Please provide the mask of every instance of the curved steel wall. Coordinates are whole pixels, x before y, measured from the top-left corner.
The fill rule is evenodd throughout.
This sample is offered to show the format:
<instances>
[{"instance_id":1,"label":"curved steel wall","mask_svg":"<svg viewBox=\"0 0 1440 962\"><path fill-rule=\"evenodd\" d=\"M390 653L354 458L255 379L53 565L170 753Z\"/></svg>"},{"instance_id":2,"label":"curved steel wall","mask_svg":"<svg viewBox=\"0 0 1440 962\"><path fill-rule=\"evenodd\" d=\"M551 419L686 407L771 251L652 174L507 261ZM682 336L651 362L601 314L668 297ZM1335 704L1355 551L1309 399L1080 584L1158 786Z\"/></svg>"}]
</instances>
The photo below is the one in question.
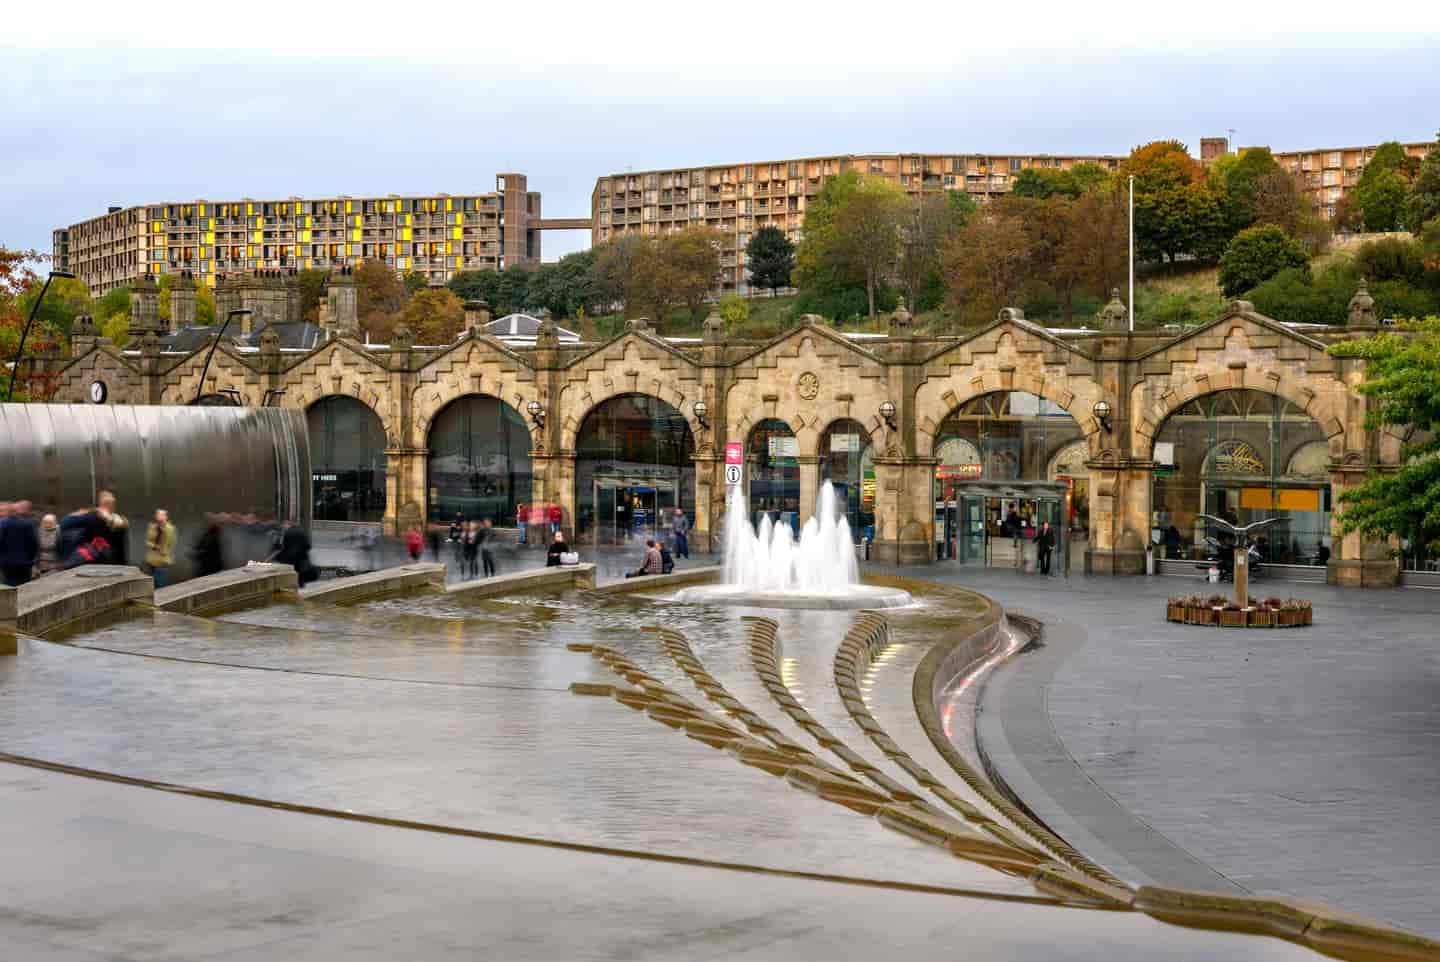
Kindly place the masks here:
<instances>
[{"instance_id":1,"label":"curved steel wall","mask_svg":"<svg viewBox=\"0 0 1440 962\"><path fill-rule=\"evenodd\" d=\"M271 408L35 404L0 404L0 501L34 501L36 516L49 511L59 516L92 505L98 489L114 490L120 512L130 521L129 560L134 565L144 560L144 530L157 508L167 508L179 534L172 579L189 576L189 550L204 529L207 512L253 513L310 525L311 515L310 453L304 412ZM246 558L229 558L230 563L243 563Z\"/></svg>"}]
</instances>

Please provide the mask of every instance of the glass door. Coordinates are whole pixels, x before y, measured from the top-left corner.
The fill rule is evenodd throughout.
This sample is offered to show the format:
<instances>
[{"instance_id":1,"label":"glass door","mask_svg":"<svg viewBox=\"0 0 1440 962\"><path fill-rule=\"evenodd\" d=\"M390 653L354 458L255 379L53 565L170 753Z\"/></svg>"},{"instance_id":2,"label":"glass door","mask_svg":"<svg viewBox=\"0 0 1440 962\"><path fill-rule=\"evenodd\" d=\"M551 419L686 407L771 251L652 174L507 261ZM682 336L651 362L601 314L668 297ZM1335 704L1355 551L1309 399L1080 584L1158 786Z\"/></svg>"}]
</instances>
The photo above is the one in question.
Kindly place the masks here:
<instances>
[{"instance_id":1,"label":"glass door","mask_svg":"<svg viewBox=\"0 0 1440 962\"><path fill-rule=\"evenodd\" d=\"M613 482L598 480L594 482L594 498L595 512L592 531L594 544L612 545L618 543L621 534L620 523L621 506L623 502L622 490Z\"/></svg>"},{"instance_id":2,"label":"glass door","mask_svg":"<svg viewBox=\"0 0 1440 962\"><path fill-rule=\"evenodd\" d=\"M958 498L959 508L958 559L963 564L988 564L987 509L986 498L981 495L966 494Z\"/></svg>"}]
</instances>

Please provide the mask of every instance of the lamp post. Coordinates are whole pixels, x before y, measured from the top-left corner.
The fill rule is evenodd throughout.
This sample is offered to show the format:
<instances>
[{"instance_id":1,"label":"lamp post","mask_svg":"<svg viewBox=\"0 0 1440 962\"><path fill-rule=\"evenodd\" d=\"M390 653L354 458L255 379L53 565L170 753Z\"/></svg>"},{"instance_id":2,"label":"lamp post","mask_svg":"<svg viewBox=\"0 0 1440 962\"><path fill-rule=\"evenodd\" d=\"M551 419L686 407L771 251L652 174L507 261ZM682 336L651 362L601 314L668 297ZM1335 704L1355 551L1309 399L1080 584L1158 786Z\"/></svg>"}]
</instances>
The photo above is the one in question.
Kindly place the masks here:
<instances>
[{"instance_id":1,"label":"lamp post","mask_svg":"<svg viewBox=\"0 0 1440 962\"><path fill-rule=\"evenodd\" d=\"M709 426L708 418L708 404L703 400L698 400L694 402L692 410L695 418L702 430L708 430Z\"/></svg>"},{"instance_id":2,"label":"lamp post","mask_svg":"<svg viewBox=\"0 0 1440 962\"><path fill-rule=\"evenodd\" d=\"M192 403L198 403L204 392L205 380L211 360L215 351L224 335L229 323L235 316L253 313L248 309L235 309L229 311L206 357L197 386L196 396Z\"/></svg>"},{"instance_id":3,"label":"lamp post","mask_svg":"<svg viewBox=\"0 0 1440 962\"><path fill-rule=\"evenodd\" d=\"M1134 217L1134 176L1130 175L1128 180L1128 301L1129 331L1133 333L1135 320L1134 264L1135 252Z\"/></svg>"},{"instance_id":4,"label":"lamp post","mask_svg":"<svg viewBox=\"0 0 1440 962\"><path fill-rule=\"evenodd\" d=\"M13 392L23 351L24 345L52 279L58 278L73 279L74 274L64 271L50 271L31 309L17 346L7 393L7 402L13 400Z\"/></svg>"}]
</instances>

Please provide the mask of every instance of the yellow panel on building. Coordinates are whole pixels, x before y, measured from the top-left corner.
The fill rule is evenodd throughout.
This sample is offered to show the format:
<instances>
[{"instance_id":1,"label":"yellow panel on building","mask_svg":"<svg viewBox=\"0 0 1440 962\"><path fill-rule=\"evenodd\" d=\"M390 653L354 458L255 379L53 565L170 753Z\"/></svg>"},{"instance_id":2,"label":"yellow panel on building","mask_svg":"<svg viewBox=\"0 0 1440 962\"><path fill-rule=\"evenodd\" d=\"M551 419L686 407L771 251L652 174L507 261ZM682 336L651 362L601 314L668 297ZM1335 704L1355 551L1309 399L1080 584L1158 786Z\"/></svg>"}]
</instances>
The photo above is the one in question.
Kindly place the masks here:
<instances>
[{"instance_id":1,"label":"yellow panel on building","mask_svg":"<svg viewBox=\"0 0 1440 962\"><path fill-rule=\"evenodd\" d=\"M354 226L360 226L362 222L361 214L353 215L352 224Z\"/></svg>"},{"instance_id":2,"label":"yellow panel on building","mask_svg":"<svg viewBox=\"0 0 1440 962\"><path fill-rule=\"evenodd\" d=\"M445 208L447 212L453 210L453 198L445 198Z\"/></svg>"},{"instance_id":3,"label":"yellow panel on building","mask_svg":"<svg viewBox=\"0 0 1440 962\"><path fill-rule=\"evenodd\" d=\"M162 223L159 221L151 221L151 229L152 233L160 233L162 228Z\"/></svg>"},{"instance_id":4,"label":"yellow panel on building","mask_svg":"<svg viewBox=\"0 0 1440 962\"><path fill-rule=\"evenodd\" d=\"M215 226L215 217L209 217L207 226L209 230L213 230Z\"/></svg>"},{"instance_id":5,"label":"yellow panel on building","mask_svg":"<svg viewBox=\"0 0 1440 962\"><path fill-rule=\"evenodd\" d=\"M412 230L409 226L401 229L401 239L405 241L410 241L412 238Z\"/></svg>"},{"instance_id":6,"label":"yellow panel on building","mask_svg":"<svg viewBox=\"0 0 1440 962\"><path fill-rule=\"evenodd\" d=\"M313 215L306 215L305 220L305 228L313 228Z\"/></svg>"},{"instance_id":7,"label":"yellow panel on building","mask_svg":"<svg viewBox=\"0 0 1440 962\"><path fill-rule=\"evenodd\" d=\"M447 240L445 243L445 252L447 255L453 253L453 242Z\"/></svg>"},{"instance_id":8,"label":"yellow panel on building","mask_svg":"<svg viewBox=\"0 0 1440 962\"><path fill-rule=\"evenodd\" d=\"M1252 510L1279 510L1320 512L1320 490L1310 488L1284 488L1276 489L1257 487L1248 487L1241 490L1240 507Z\"/></svg>"},{"instance_id":9,"label":"yellow panel on building","mask_svg":"<svg viewBox=\"0 0 1440 962\"><path fill-rule=\"evenodd\" d=\"M247 215L252 215L254 212L254 203L246 203L246 211Z\"/></svg>"},{"instance_id":10,"label":"yellow panel on building","mask_svg":"<svg viewBox=\"0 0 1440 962\"><path fill-rule=\"evenodd\" d=\"M299 231L299 239L301 243L310 243L312 239L312 231L308 229L303 229Z\"/></svg>"},{"instance_id":11,"label":"yellow panel on building","mask_svg":"<svg viewBox=\"0 0 1440 962\"><path fill-rule=\"evenodd\" d=\"M351 245L347 244L345 246L345 256L352 256L352 250Z\"/></svg>"},{"instance_id":12,"label":"yellow panel on building","mask_svg":"<svg viewBox=\"0 0 1440 962\"><path fill-rule=\"evenodd\" d=\"M453 227L452 230L452 239L458 240L462 238L462 227Z\"/></svg>"},{"instance_id":13,"label":"yellow panel on building","mask_svg":"<svg viewBox=\"0 0 1440 962\"><path fill-rule=\"evenodd\" d=\"M313 268L313 258L308 258L308 256L305 260L305 268L308 270Z\"/></svg>"},{"instance_id":14,"label":"yellow panel on building","mask_svg":"<svg viewBox=\"0 0 1440 962\"><path fill-rule=\"evenodd\" d=\"M347 200L345 203L345 213L351 213L353 209L353 201Z\"/></svg>"},{"instance_id":15,"label":"yellow panel on building","mask_svg":"<svg viewBox=\"0 0 1440 962\"><path fill-rule=\"evenodd\" d=\"M357 242L361 240L362 230L357 227L352 229L350 239Z\"/></svg>"}]
</instances>

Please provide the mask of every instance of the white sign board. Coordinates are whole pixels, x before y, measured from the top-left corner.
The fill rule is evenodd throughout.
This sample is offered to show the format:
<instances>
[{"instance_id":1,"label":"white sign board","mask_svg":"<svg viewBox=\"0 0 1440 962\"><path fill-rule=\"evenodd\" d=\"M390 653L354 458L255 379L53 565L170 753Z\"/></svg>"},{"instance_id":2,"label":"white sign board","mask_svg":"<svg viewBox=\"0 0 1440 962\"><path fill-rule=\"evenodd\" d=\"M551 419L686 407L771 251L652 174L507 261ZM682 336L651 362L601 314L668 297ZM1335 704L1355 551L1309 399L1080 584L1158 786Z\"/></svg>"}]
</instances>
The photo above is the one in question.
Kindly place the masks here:
<instances>
[{"instance_id":1,"label":"white sign board","mask_svg":"<svg viewBox=\"0 0 1440 962\"><path fill-rule=\"evenodd\" d=\"M740 485L742 481L742 466L738 464L727 464L725 467L725 478L727 486L731 487L735 487Z\"/></svg>"},{"instance_id":2,"label":"white sign board","mask_svg":"<svg viewBox=\"0 0 1440 962\"><path fill-rule=\"evenodd\" d=\"M861 451L860 435L856 434L833 434L830 439L831 453L852 453Z\"/></svg>"},{"instance_id":3,"label":"white sign board","mask_svg":"<svg viewBox=\"0 0 1440 962\"><path fill-rule=\"evenodd\" d=\"M1174 466L1174 448L1175 446L1173 442L1157 442L1154 447L1154 460L1158 465Z\"/></svg>"},{"instance_id":4,"label":"white sign board","mask_svg":"<svg viewBox=\"0 0 1440 962\"><path fill-rule=\"evenodd\" d=\"M769 454L771 458L792 458L798 456L798 438L792 437L784 437L770 436L768 442Z\"/></svg>"}]
</instances>

